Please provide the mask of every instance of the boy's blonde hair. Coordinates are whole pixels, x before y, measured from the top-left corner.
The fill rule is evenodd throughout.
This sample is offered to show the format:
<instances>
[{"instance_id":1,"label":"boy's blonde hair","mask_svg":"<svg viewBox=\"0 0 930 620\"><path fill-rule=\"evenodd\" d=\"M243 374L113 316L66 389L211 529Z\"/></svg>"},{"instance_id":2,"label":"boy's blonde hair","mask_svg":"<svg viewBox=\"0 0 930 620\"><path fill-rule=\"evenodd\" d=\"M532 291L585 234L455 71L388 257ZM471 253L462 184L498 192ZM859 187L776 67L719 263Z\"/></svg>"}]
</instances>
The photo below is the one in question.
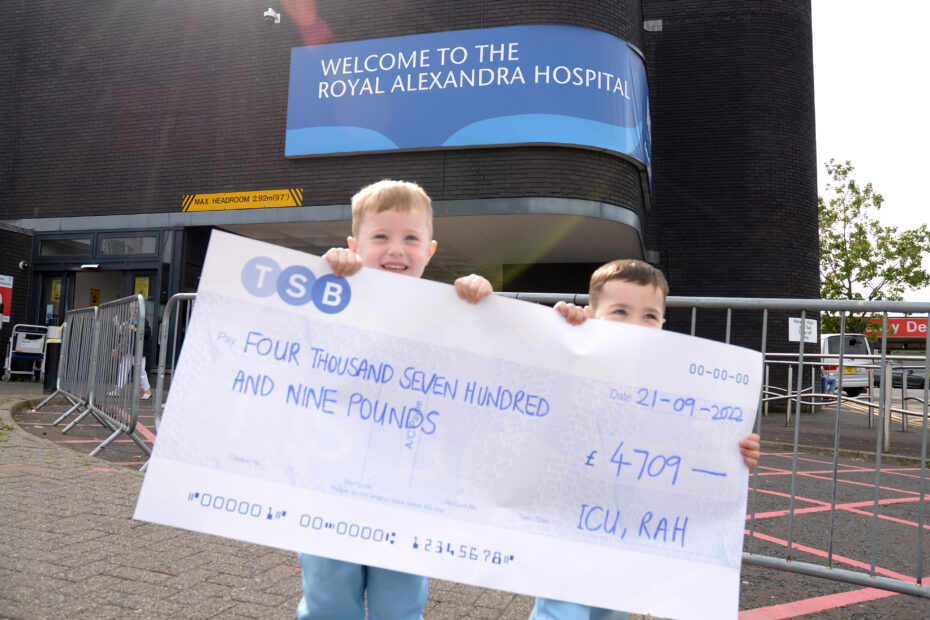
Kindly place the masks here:
<instances>
[{"instance_id":1,"label":"boy's blonde hair","mask_svg":"<svg viewBox=\"0 0 930 620\"><path fill-rule=\"evenodd\" d=\"M390 210L405 212L414 209L424 212L427 220L428 234L427 242L432 239L433 232L431 199L419 185L411 182L385 179L362 188L352 199L352 235L358 237L361 223L365 215Z\"/></svg>"},{"instance_id":2,"label":"boy's blonde hair","mask_svg":"<svg viewBox=\"0 0 930 620\"><path fill-rule=\"evenodd\" d=\"M623 259L610 262L600 267L592 274L589 287L589 307L596 308L599 295L606 283L612 280L628 281L644 286L654 286L662 293L663 305L669 292L667 280L660 270L645 262L633 259Z\"/></svg>"}]
</instances>

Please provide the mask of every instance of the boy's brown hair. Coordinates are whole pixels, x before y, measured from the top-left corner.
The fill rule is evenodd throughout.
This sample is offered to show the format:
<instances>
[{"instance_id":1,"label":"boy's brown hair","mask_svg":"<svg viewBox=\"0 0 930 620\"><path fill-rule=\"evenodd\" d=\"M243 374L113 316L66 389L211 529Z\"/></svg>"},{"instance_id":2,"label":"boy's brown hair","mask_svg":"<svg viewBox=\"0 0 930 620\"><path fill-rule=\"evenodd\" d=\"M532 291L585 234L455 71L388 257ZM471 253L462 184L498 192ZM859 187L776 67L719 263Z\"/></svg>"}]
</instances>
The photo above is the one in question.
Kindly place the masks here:
<instances>
[{"instance_id":1,"label":"boy's brown hair","mask_svg":"<svg viewBox=\"0 0 930 620\"><path fill-rule=\"evenodd\" d=\"M660 270L649 264L639 260L631 259L623 259L610 262L600 267L592 274L589 287L589 305L592 309L596 307L599 295L604 286L608 281L615 280L627 281L646 286L654 286L662 293L663 303L669 292L667 280Z\"/></svg>"},{"instance_id":2,"label":"boy's brown hair","mask_svg":"<svg viewBox=\"0 0 930 620\"><path fill-rule=\"evenodd\" d=\"M428 237L427 241L431 240L433 236L431 199L421 187L415 183L403 181L385 179L362 188L352 199L352 235L358 237L361 222L364 216L369 213L378 213L389 210L394 210L405 212L415 208L422 211L427 215Z\"/></svg>"}]
</instances>

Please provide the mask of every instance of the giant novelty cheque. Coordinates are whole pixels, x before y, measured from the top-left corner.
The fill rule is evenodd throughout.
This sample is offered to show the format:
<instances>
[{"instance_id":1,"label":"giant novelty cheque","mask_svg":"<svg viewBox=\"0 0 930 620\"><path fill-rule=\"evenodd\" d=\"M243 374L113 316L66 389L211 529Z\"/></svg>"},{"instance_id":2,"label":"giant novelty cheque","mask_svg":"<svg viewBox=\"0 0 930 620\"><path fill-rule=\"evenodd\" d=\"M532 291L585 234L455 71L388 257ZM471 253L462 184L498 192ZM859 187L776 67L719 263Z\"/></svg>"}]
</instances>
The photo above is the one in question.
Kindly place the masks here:
<instances>
[{"instance_id":1,"label":"giant novelty cheque","mask_svg":"<svg viewBox=\"0 0 930 620\"><path fill-rule=\"evenodd\" d=\"M751 432L759 397L762 362L759 352L673 333L601 321L571 327L552 308L494 296L472 306L459 299L451 286L368 269L342 280L319 257L215 231L211 240L192 317L135 513L135 519L480 586L666 617L736 618L748 473L738 450L738 440Z\"/></svg>"}]
</instances>

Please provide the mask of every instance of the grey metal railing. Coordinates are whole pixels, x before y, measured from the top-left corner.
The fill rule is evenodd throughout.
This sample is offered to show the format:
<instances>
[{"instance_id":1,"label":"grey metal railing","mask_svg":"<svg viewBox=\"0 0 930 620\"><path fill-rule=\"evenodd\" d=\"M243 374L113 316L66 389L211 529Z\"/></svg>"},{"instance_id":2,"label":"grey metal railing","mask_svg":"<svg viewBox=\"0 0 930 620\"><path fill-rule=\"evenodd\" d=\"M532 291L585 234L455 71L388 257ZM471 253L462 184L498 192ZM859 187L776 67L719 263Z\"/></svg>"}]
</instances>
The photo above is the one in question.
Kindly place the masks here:
<instances>
[{"instance_id":1,"label":"grey metal railing","mask_svg":"<svg viewBox=\"0 0 930 620\"><path fill-rule=\"evenodd\" d=\"M890 379L881 381L879 402L842 396L844 372L838 373L837 395L831 395L818 391L812 368L819 366L827 355L807 352L802 329L795 352L769 351L771 333L775 333L769 314L799 311L802 325L808 315L826 311L840 314L840 337L846 336L846 316L851 313L877 313L882 315L882 346L880 354L868 356L876 365L886 368L888 360L895 358L886 352L888 312L915 313L930 317L930 303L841 301L837 300L679 297L667 298L668 309L690 310L690 333L696 336L700 315L706 311L725 311L724 329L720 339L731 343L734 311L760 314L757 348L763 353L763 374L768 378L768 364L784 364L793 369L788 375L787 388L776 387L767 382L759 397L758 408L761 414L766 403L786 400L798 414L803 406L835 407L833 458L828 552L825 565L800 562L794 556L795 501L797 494L799 441L802 417L787 410L786 425L794 418L794 431L787 539L784 557L768 556L755 552L757 501L759 495L758 476L752 477L749 511L747 549L743 555L743 561L750 564L912 595L930 598L930 590L922 587L925 510L925 502L920 503L916 547L916 570L912 582L876 574L876 559L879 524L879 491L881 487L881 459L888 446L887 422L892 412L902 412L890 406ZM880 420L876 432L876 460L871 539L871 558L868 572L849 570L835 566L833 550L839 465L840 410L844 403L851 401L876 409ZM180 294L169 300L160 332L160 353L155 405L157 425L163 407L165 374L172 371L180 335L186 327L196 294ZM921 420L920 497L925 497L927 473L928 394L930 379L925 379L920 411L903 410L904 416L918 416ZM582 294L498 293L503 296L550 305L562 301L585 305L589 297ZM846 355L842 348L830 357L843 369ZM930 366L923 356L923 375L930 378ZM810 387L805 387L806 370L811 373ZM761 415L756 416L756 430L761 431ZM930 350L930 332L928 334L925 350ZM169 346L169 337L173 338L173 346Z\"/></svg>"}]
</instances>

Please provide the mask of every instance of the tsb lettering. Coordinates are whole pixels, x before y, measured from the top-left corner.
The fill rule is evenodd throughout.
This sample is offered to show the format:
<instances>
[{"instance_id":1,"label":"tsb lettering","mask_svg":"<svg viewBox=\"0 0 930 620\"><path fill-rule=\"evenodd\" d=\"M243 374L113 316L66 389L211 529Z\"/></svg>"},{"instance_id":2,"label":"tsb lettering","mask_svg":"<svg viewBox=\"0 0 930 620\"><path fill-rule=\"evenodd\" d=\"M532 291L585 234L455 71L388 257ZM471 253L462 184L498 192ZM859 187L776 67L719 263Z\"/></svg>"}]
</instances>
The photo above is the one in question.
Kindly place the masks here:
<instances>
[{"instance_id":1,"label":"tsb lettering","mask_svg":"<svg viewBox=\"0 0 930 620\"><path fill-rule=\"evenodd\" d=\"M282 301L293 306L302 306L312 302L319 311L329 314L334 314L343 310L351 300L351 288L345 279L328 274L318 278L309 268L303 265L292 265L282 269L271 257L260 256L251 259L244 266L241 273L241 282L246 291L254 296L262 298L277 294Z\"/></svg>"}]
</instances>

